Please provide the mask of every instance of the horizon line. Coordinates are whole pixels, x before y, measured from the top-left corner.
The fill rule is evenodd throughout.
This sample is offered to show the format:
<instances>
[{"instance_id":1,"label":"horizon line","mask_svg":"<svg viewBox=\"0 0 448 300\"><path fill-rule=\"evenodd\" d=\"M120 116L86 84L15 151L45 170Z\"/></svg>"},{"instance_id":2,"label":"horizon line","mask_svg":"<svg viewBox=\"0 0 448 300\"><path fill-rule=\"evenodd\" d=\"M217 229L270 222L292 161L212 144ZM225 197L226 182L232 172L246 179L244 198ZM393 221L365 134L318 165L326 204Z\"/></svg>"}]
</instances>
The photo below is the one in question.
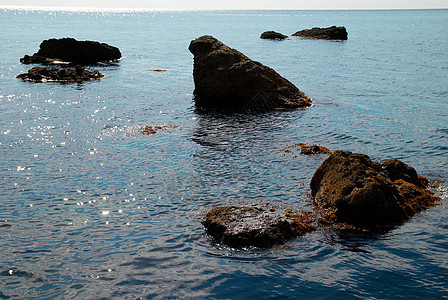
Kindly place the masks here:
<instances>
[{"instance_id":1,"label":"horizon line","mask_svg":"<svg viewBox=\"0 0 448 300\"><path fill-rule=\"evenodd\" d=\"M243 11L372 11L379 10L377 11L400 10L446 10L448 7L442 8L435 7L433 8L312 8L302 9L282 8L278 9L262 8L221 8L199 9L164 8L136 8L114 7L94 7L52 6L33 6L11 5L0 5L0 9L22 10L51 11L68 11L91 12L99 12L103 11L114 12L143 12L166 11Z\"/></svg>"}]
</instances>

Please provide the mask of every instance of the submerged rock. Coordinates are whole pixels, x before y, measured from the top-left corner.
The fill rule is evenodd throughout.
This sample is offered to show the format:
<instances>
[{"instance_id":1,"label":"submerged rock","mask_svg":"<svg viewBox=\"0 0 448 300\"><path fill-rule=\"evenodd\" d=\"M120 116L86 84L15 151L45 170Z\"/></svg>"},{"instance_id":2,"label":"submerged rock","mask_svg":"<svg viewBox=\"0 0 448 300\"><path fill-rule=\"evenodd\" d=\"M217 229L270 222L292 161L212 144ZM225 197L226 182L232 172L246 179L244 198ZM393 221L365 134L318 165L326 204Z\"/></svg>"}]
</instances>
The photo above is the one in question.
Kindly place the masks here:
<instances>
[{"instance_id":1,"label":"submerged rock","mask_svg":"<svg viewBox=\"0 0 448 300\"><path fill-rule=\"evenodd\" d=\"M345 27L341 27L331 26L333 27L323 28L315 27L311 29L305 29L297 32L292 35L293 36L305 38L319 39L332 40L347 40L348 36L347 32Z\"/></svg>"},{"instance_id":2,"label":"submerged rock","mask_svg":"<svg viewBox=\"0 0 448 300\"><path fill-rule=\"evenodd\" d=\"M54 39L44 40L40 45L38 52L31 56L27 55L20 59L21 63L28 64L38 63L39 64L61 64L66 63L86 65L96 64L100 62L111 62L116 61L121 58L121 53L119 49L104 43L100 43L95 41L78 41L72 38L63 38L61 39Z\"/></svg>"},{"instance_id":3,"label":"submerged rock","mask_svg":"<svg viewBox=\"0 0 448 300\"><path fill-rule=\"evenodd\" d=\"M183 130L181 129L183 128L178 125L148 125L139 129L139 133L140 132L144 135L155 135L155 134L160 132L173 133L176 129L179 130Z\"/></svg>"},{"instance_id":4,"label":"submerged rock","mask_svg":"<svg viewBox=\"0 0 448 300\"><path fill-rule=\"evenodd\" d=\"M263 33L262 33L260 37L262 39L280 40L283 40L288 38L288 36L274 31L267 31Z\"/></svg>"},{"instance_id":5,"label":"submerged rock","mask_svg":"<svg viewBox=\"0 0 448 300\"><path fill-rule=\"evenodd\" d=\"M218 243L224 244L233 247L245 247L249 246L262 247L268 247L286 242L290 239L304 234L315 229L311 224L312 220L308 215L289 212L283 213L278 213L262 206L227 206L223 207L216 207L210 210L201 222L205 227L208 234Z\"/></svg>"},{"instance_id":6,"label":"submerged rock","mask_svg":"<svg viewBox=\"0 0 448 300\"><path fill-rule=\"evenodd\" d=\"M54 81L61 82L79 82L93 80L97 80L104 76L104 75L97 71L91 71L87 70L81 66L77 66L75 67L35 67L31 69L26 73L18 75L17 78L25 81L38 82Z\"/></svg>"},{"instance_id":7,"label":"submerged rock","mask_svg":"<svg viewBox=\"0 0 448 300\"><path fill-rule=\"evenodd\" d=\"M417 175L415 169L398 160L388 160L381 164L371 160L367 155L354 153L346 151L334 151L317 169L311 181L311 192L317 204L335 209L336 220L363 227L379 226L398 223L407 220L415 214L437 204L440 198L436 197L426 188L428 182L426 178Z\"/></svg>"},{"instance_id":8,"label":"submerged rock","mask_svg":"<svg viewBox=\"0 0 448 300\"><path fill-rule=\"evenodd\" d=\"M311 105L311 100L295 86L272 69L248 58L237 50L230 48L211 36L201 36L190 43L189 50L194 56L194 67L193 74L195 86L194 95L195 104L200 109L217 109L225 111L256 112L283 109L290 109L303 108Z\"/></svg>"},{"instance_id":9,"label":"submerged rock","mask_svg":"<svg viewBox=\"0 0 448 300\"><path fill-rule=\"evenodd\" d=\"M311 156L313 155L324 154L328 155L332 153L329 149L323 146L317 145L307 145L304 143L295 143L295 144L287 146L279 150L287 154L291 154L294 158L298 156L294 154L299 152L300 149L300 155L306 155Z\"/></svg>"}]
</instances>

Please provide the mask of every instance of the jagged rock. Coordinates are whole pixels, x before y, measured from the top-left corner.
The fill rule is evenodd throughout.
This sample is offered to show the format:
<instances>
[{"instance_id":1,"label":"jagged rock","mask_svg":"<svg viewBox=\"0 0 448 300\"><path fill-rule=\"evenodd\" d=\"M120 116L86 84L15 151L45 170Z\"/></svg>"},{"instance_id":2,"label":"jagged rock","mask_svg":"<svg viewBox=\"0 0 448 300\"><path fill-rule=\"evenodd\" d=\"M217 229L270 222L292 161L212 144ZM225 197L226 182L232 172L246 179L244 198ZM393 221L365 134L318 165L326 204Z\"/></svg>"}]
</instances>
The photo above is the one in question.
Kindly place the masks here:
<instances>
[{"instance_id":1,"label":"jagged rock","mask_svg":"<svg viewBox=\"0 0 448 300\"><path fill-rule=\"evenodd\" d=\"M263 33L262 33L260 37L262 39L280 40L283 40L288 38L288 36L274 31L267 31Z\"/></svg>"},{"instance_id":2,"label":"jagged rock","mask_svg":"<svg viewBox=\"0 0 448 300\"><path fill-rule=\"evenodd\" d=\"M427 179L417 175L416 170L398 160L388 160L381 164L371 160L367 155L354 153L346 151L334 151L317 169L311 181L311 189L312 195L318 204L335 209L337 220L364 227L377 226L399 223L406 220L416 213L435 205L441 199L434 196L432 192L426 189L427 185Z\"/></svg>"},{"instance_id":3,"label":"jagged rock","mask_svg":"<svg viewBox=\"0 0 448 300\"><path fill-rule=\"evenodd\" d=\"M104 43L100 43L95 41L78 41L72 38L64 38L60 39L54 39L44 40L40 45L38 52L31 56L27 55L20 59L21 63L28 64L38 63L39 64L60 64L67 63L85 65L89 65L96 64L100 62L111 62L116 61L121 58L121 53L119 49Z\"/></svg>"},{"instance_id":4,"label":"jagged rock","mask_svg":"<svg viewBox=\"0 0 448 300\"><path fill-rule=\"evenodd\" d=\"M91 71L87 70L81 66L77 66L75 67L35 67L31 69L26 73L18 75L17 78L21 79L25 81L38 82L54 81L63 82L78 82L85 81L101 79L104 75L97 71Z\"/></svg>"},{"instance_id":5,"label":"jagged rock","mask_svg":"<svg viewBox=\"0 0 448 300\"><path fill-rule=\"evenodd\" d=\"M310 223L313 221L309 215L289 212L279 213L262 206L226 206L224 207L216 207L210 210L201 222L205 227L208 234L218 243L227 245L233 247L245 247L249 246L262 247L268 247L286 242L290 239L304 234L315 229Z\"/></svg>"},{"instance_id":6,"label":"jagged rock","mask_svg":"<svg viewBox=\"0 0 448 300\"><path fill-rule=\"evenodd\" d=\"M333 27L323 28L315 27L311 29L305 29L297 32L292 35L293 36L305 38L319 39L332 40L347 40L348 36L347 32L345 27L341 27L331 26Z\"/></svg>"},{"instance_id":7,"label":"jagged rock","mask_svg":"<svg viewBox=\"0 0 448 300\"><path fill-rule=\"evenodd\" d=\"M311 100L295 86L272 69L248 58L237 50L230 48L211 36L201 36L190 43L189 50L194 56L194 68L193 73L195 86L194 95L195 104L200 109L217 109L223 111L256 112L283 109L290 109L303 108L311 105Z\"/></svg>"}]
</instances>

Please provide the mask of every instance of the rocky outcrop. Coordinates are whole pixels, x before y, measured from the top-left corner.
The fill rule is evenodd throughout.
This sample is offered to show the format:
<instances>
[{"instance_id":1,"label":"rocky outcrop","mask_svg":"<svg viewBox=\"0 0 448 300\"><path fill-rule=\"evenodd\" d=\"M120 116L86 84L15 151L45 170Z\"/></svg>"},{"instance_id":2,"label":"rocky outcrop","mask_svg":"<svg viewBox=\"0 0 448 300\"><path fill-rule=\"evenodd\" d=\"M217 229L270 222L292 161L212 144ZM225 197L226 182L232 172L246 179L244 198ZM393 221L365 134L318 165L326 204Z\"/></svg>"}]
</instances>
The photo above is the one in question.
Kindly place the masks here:
<instances>
[{"instance_id":1,"label":"rocky outcrop","mask_svg":"<svg viewBox=\"0 0 448 300\"><path fill-rule=\"evenodd\" d=\"M104 75L97 71L90 71L81 66L77 66L75 67L35 67L31 69L26 73L18 75L17 78L21 79L25 81L38 82L54 81L61 82L78 82L101 79Z\"/></svg>"},{"instance_id":2,"label":"rocky outcrop","mask_svg":"<svg viewBox=\"0 0 448 300\"><path fill-rule=\"evenodd\" d=\"M77 65L93 65L102 62L111 62L116 61L121 58L121 53L119 49L104 43L100 43L95 41L78 41L72 38L63 38L61 39L54 39L44 40L40 45L38 52L31 56L25 55L20 61L25 64L32 64L36 63L41 64L54 64L69 63Z\"/></svg>"},{"instance_id":3,"label":"rocky outcrop","mask_svg":"<svg viewBox=\"0 0 448 300\"><path fill-rule=\"evenodd\" d=\"M363 227L372 227L398 223L406 220L416 213L435 205L441 199L436 197L426 188L428 183L427 179L418 175L415 169L398 160L388 160L382 163L371 161L367 155L353 153L346 151L335 151L319 166L311 180L311 192L317 204L334 209L337 221L344 222Z\"/></svg>"},{"instance_id":4,"label":"rocky outcrop","mask_svg":"<svg viewBox=\"0 0 448 300\"><path fill-rule=\"evenodd\" d=\"M245 247L249 246L262 247L268 247L285 243L290 239L304 234L315 229L311 224L313 220L309 215L290 212L278 213L263 206L225 206L223 207L216 207L210 210L201 222L205 227L208 234L212 237L215 242L233 247Z\"/></svg>"},{"instance_id":5,"label":"rocky outcrop","mask_svg":"<svg viewBox=\"0 0 448 300\"><path fill-rule=\"evenodd\" d=\"M190 43L189 50L194 56L194 67L193 74L195 86L194 97L196 107L200 109L216 109L222 111L255 112L284 109L292 109L303 108L311 105L311 100L295 86L272 69L248 58L237 50L230 48L211 36L201 36Z\"/></svg>"},{"instance_id":6,"label":"rocky outcrop","mask_svg":"<svg viewBox=\"0 0 448 300\"><path fill-rule=\"evenodd\" d=\"M263 33L262 33L260 37L262 39L279 40L284 40L288 38L288 36L274 31L267 31Z\"/></svg>"},{"instance_id":7,"label":"rocky outcrop","mask_svg":"<svg viewBox=\"0 0 448 300\"><path fill-rule=\"evenodd\" d=\"M333 40L346 40L348 39L348 35L345 27L341 27L331 26L333 27L323 28L315 27L311 29L307 29L299 31L293 34L292 36L306 38L318 39Z\"/></svg>"}]
</instances>

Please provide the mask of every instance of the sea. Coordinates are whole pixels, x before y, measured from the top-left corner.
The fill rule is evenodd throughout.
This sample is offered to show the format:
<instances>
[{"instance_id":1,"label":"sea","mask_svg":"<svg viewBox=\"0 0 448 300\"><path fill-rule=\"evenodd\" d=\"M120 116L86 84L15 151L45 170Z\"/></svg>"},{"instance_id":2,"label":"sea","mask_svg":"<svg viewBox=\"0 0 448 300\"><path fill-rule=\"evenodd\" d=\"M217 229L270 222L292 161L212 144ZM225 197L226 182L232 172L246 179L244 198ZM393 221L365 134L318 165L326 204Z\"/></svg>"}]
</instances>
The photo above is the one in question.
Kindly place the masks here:
<instances>
[{"instance_id":1,"label":"sea","mask_svg":"<svg viewBox=\"0 0 448 300\"><path fill-rule=\"evenodd\" d=\"M174 11L35 9L1 7L0 15L0 299L448 299L448 57L448 10L407 10L257 11ZM431 189L441 200L440 205L418 214L403 224L375 234L340 230L317 230L276 247L234 249L212 242L200 222L207 211L216 206L260 204L279 209L310 209L310 179L327 155L307 156L280 150L297 143L318 144L333 150L344 150L367 154L372 160L401 159L435 184ZM227 45L272 68L313 99L313 106L302 110L250 114L199 112L194 107L193 57L188 48L191 41L203 35L212 35ZM119 48L123 56L118 63L90 67L106 75L101 80L79 83L29 83L15 77L33 67L19 63L20 57L36 53L42 40L64 37L102 42ZM271 29L290 36L300 29L333 26L347 27L348 40L344 42L293 38L282 41L261 40L260 34ZM155 134L142 134L141 127L161 126Z\"/></svg>"}]
</instances>

